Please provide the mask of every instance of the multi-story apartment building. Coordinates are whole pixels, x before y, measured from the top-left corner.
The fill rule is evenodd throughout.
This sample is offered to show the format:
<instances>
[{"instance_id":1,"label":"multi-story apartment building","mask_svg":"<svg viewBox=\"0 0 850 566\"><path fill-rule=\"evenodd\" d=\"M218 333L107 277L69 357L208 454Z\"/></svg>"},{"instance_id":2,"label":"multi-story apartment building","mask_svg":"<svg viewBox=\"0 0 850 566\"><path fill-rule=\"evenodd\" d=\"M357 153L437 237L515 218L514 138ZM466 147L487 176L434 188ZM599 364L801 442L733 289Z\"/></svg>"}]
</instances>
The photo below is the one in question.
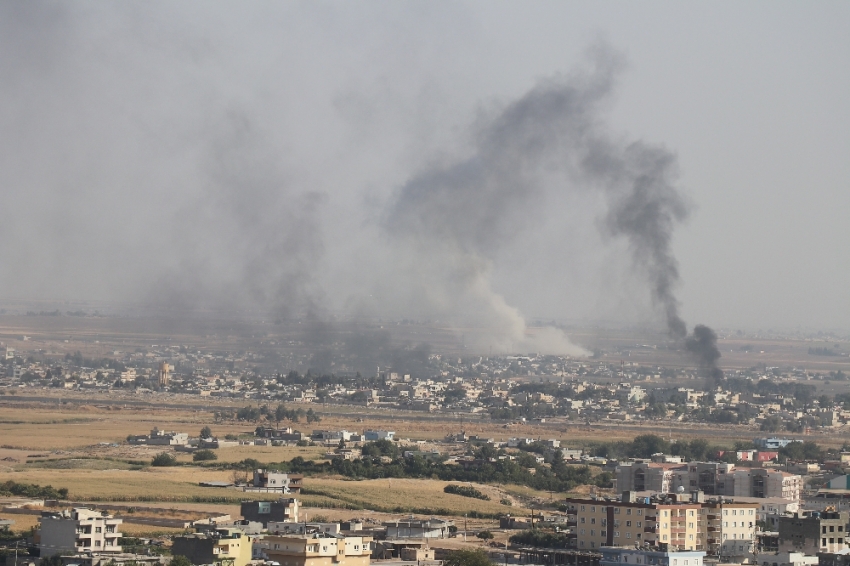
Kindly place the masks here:
<instances>
[{"instance_id":1,"label":"multi-story apartment building","mask_svg":"<svg viewBox=\"0 0 850 566\"><path fill-rule=\"evenodd\" d=\"M802 552L809 555L814 555L818 553L835 553L848 550L848 542L846 537L850 513L844 512L826 511L822 512L814 512L794 513L793 517L779 517L779 552Z\"/></svg>"},{"instance_id":2,"label":"multi-story apartment building","mask_svg":"<svg viewBox=\"0 0 850 566\"><path fill-rule=\"evenodd\" d=\"M737 503L730 500L719 500L705 502L701 511L705 517L704 523L706 530L707 553L727 559L733 559L752 558L754 554L756 525L759 507L759 503Z\"/></svg>"},{"instance_id":3,"label":"multi-story apartment building","mask_svg":"<svg viewBox=\"0 0 850 566\"><path fill-rule=\"evenodd\" d=\"M799 502L803 479L798 475L766 468L735 468L734 464L719 462L692 462L685 464L644 462L622 463L617 468L617 491L650 491L662 493L676 493L682 490L689 493L698 490L708 495L768 498L781 498Z\"/></svg>"},{"instance_id":4,"label":"multi-story apartment building","mask_svg":"<svg viewBox=\"0 0 850 566\"><path fill-rule=\"evenodd\" d=\"M646 543L669 550L705 550L701 509L701 503L692 501L677 501L678 497L658 498L637 498L632 494L625 493L622 501L566 499L567 513L574 517L576 545L579 550L596 549L606 546L632 545Z\"/></svg>"},{"instance_id":5,"label":"multi-story apartment building","mask_svg":"<svg viewBox=\"0 0 850 566\"><path fill-rule=\"evenodd\" d=\"M801 476L781 471L762 468L739 468L734 471L734 496L740 496L765 498L776 497L799 502L803 483Z\"/></svg>"},{"instance_id":6,"label":"multi-story apartment building","mask_svg":"<svg viewBox=\"0 0 850 566\"><path fill-rule=\"evenodd\" d=\"M305 535L269 535L262 540L263 554L270 560L279 562L281 566L369 566L371 555L370 544L373 538L369 536L347 536L322 533L314 533Z\"/></svg>"},{"instance_id":7,"label":"multi-story apartment building","mask_svg":"<svg viewBox=\"0 0 850 566\"><path fill-rule=\"evenodd\" d=\"M120 530L121 520L106 513L83 508L75 508L69 511L55 512L42 512L38 534L40 554L42 558L64 553L98 552L119 553L123 550L118 541L122 536Z\"/></svg>"}]
</instances>

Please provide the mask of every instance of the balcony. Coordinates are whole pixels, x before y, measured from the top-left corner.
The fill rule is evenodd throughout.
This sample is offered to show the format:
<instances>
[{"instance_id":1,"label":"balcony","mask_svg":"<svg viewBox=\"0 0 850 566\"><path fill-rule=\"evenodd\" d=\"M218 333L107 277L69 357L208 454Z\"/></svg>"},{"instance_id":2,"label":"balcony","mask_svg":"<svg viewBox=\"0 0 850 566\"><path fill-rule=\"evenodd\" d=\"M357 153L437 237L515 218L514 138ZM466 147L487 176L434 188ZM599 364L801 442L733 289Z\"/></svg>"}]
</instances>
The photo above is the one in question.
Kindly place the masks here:
<instances>
[{"instance_id":1,"label":"balcony","mask_svg":"<svg viewBox=\"0 0 850 566\"><path fill-rule=\"evenodd\" d=\"M644 527L644 533L657 533L657 528L655 527Z\"/></svg>"}]
</instances>

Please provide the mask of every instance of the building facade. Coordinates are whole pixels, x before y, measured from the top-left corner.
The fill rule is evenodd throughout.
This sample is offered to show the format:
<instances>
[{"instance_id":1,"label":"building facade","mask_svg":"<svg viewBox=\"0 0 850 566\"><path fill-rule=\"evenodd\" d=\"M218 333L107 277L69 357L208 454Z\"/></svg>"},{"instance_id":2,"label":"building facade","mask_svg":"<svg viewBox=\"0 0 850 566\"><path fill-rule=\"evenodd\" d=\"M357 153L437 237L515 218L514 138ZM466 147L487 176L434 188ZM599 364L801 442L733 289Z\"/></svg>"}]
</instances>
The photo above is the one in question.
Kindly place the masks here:
<instances>
[{"instance_id":1,"label":"building facade","mask_svg":"<svg viewBox=\"0 0 850 566\"><path fill-rule=\"evenodd\" d=\"M42 558L62 553L118 553L123 552L118 540L123 536L119 529L123 519L115 518L106 513L83 508L76 508L69 511L55 512L42 512L38 537L40 554Z\"/></svg>"},{"instance_id":2,"label":"building facade","mask_svg":"<svg viewBox=\"0 0 850 566\"><path fill-rule=\"evenodd\" d=\"M350 536L334 535L323 533L314 533L305 535L271 535L262 540L263 553L269 561L277 561L282 566L369 566L371 555L370 544L373 537L365 536Z\"/></svg>"},{"instance_id":3,"label":"building facade","mask_svg":"<svg viewBox=\"0 0 850 566\"><path fill-rule=\"evenodd\" d=\"M576 547L580 550L598 549L605 546L638 545L648 544L667 550L681 550L704 551L706 542L702 527L701 503L688 501L678 502L672 499L636 498L627 495L623 501L566 499L567 514L574 516Z\"/></svg>"},{"instance_id":4,"label":"building facade","mask_svg":"<svg viewBox=\"0 0 850 566\"><path fill-rule=\"evenodd\" d=\"M292 498L282 498L275 501L250 501L241 503L241 514L244 519L262 523L263 527L268 527L269 523L293 523L298 521L300 505L299 500Z\"/></svg>"},{"instance_id":5,"label":"building facade","mask_svg":"<svg viewBox=\"0 0 850 566\"><path fill-rule=\"evenodd\" d=\"M698 551L662 551L636 548L632 547L604 547L598 550L601 554L599 566L617 566L632 565L647 566L703 566L706 552Z\"/></svg>"},{"instance_id":6,"label":"building facade","mask_svg":"<svg viewBox=\"0 0 850 566\"><path fill-rule=\"evenodd\" d=\"M848 549L846 536L850 512L840 512L826 511L824 512L812 512L796 513L792 516L784 517L779 517L779 552L801 552L812 556L818 553L837 553Z\"/></svg>"},{"instance_id":7,"label":"building facade","mask_svg":"<svg viewBox=\"0 0 850 566\"><path fill-rule=\"evenodd\" d=\"M252 560L252 538L236 528L226 528L205 532L173 537L172 556L182 555L189 559L193 564L198 565L214 564L224 566L245 566Z\"/></svg>"}]
</instances>

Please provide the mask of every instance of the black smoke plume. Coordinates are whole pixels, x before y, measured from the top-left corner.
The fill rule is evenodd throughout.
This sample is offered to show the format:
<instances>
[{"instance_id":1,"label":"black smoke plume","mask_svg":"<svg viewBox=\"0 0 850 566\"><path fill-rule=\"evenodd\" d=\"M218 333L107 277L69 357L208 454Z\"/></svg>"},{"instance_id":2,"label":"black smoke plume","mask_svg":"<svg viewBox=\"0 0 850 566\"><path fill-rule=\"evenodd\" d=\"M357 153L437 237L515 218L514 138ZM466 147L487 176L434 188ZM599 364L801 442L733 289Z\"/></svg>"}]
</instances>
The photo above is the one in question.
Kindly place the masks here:
<instances>
[{"instance_id":1,"label":"black smoke plume","mask_svg":"<svg viewBox=\"0 0 850 566\"><path fill-rule=\"evenodd\" d=\"M712 329L704 325L697 325L694 329L693 334L685 339L685 349L694 357L697 362L699 367L707 372L711 385L717 385L723 380L724 372L719 368L718 363L721 355L717 346L717 335Z\"/></svg>"}]
</instances>

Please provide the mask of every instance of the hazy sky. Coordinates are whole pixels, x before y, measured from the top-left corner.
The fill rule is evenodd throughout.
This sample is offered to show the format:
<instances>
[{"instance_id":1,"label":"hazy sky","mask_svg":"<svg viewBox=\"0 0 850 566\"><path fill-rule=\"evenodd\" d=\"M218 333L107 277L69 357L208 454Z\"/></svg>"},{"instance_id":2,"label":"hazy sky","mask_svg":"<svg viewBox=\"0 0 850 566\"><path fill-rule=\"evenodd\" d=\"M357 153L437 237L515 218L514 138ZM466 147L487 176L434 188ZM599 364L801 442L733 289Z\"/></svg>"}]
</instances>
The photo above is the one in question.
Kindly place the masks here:
<instances>
[{"instance_id":1,"label":"hazy sky","mask_svg":"<svg viewBox=\"0 0 850 566\"><path fill-rule=\"evenodd\" d=\"M6 2L0 4L0 298L101 299L282 312L360 313L502 324L508 318L664 323L663 309L653 297L645 263L627 238L609 227L611 176L593 178L582 168L585 138L621 157L639 147L667 157L662 175L685 207L670 225L680 280L674 288L685 321L723 327L850 328L850 2L253 2ZM556 123L572 132L553 145L505 149L530 124L544 130L549 122L542 114L499 131L514 109L548 91L567 92L581 99ZM435 194L431 180L445 182Z\"/></svg>"}]
</instances>

